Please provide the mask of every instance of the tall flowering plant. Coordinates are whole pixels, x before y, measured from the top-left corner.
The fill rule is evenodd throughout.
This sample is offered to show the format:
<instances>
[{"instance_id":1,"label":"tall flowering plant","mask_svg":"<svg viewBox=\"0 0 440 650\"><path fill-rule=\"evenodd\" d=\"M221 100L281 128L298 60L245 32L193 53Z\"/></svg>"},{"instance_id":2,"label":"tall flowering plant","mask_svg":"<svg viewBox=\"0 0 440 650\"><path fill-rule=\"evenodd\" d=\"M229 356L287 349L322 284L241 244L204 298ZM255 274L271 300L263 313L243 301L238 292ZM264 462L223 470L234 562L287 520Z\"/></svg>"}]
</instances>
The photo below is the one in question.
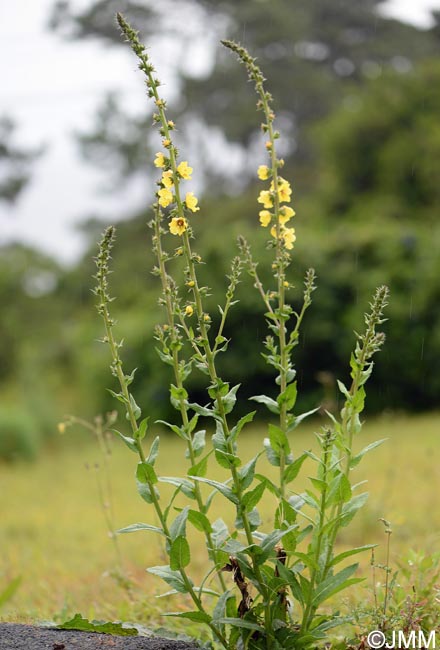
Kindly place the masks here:
<instances>
[{"instance_id":1,"label":"tall flowering plant","mask_svg":"<svg viewBox=\"0 0 440 650\"><path fill-rule=\"evenodd\" d=\"M384 335L376 329L382 322L388 295L386 287L378 288L366 318L366 331L358 337L350 362L352 382L348 387L338 383L345 401L339 417L329 416L329 423L317 435L321 453L293 455L291 433L311 412L298 414L295 409L297 394L293 356L302 323L316 286L313 268L306 273L302 310L296 313L285 298L291 286L287 275L296 236L291 220L294 216L291 184L279 174L284 164L275 151L279 134L274 127L275 117L260 68L244 48L228 40L222 43L239 57L255 86L258 97L257 108L263 112L268 164L259 166L257 176L266 184L258 196L260 225L269 230L274 286L268 290L262 285L249 243L239 238L239 254L232 261L218 326L204 306L209 289L200 282L199 267L203 260L193 247L198 199L186 185L193 171L186 159L181 161L173 140L174 122L168 118L166 103L159 93L160 83L144 47L126 20L118 13L119 26L136 55L147 82L148 93L156 108L153 118L163 140L153 163L160 171L151 224L156 262L153 270L162 285L160 301L166 320L155 328L159 357L171 368L170 400L178 415L179 424L158 421L186 443L186 469L181 477L158 476L156 468L160 439L158 435L145 447L149 423L130 389L135 373L125 373L121 356L122 341L115 338L108 282L109 265L115 234L113 226L106 230L97 256L96 294L105 329L104 340L111 352L111 369L120 386L112 395L124 405L131 433L117 432L130 450L137 454L136 481L139 494L155 512L158 524L136 523L118 532L148 531L161 537L169 564L148 568L150 573L163 579L171 589L168 594L187 594L193 604L192 610L168 614L208 626L215 644L224 648L307 648L324 638L329 628L341 622L338 616L319 613L324 601L360 579L354 576L358 564L346 564L347 558L372 546L358 547L338 554L335 549L340 528L347 525L367 498L350 481L350 471L374 444L354 454L352 442L361 429L360 414L364 407L365 385L373 369L372 356L382 347ZM276 396L258 395L251 399L266 406L272 417L262 450L249 460L240 457L239 438L243 429L253 421L255 410L238 419L234 416L240 385L231 386L218 372L218 355L227 352L228 342L223 331L244 269L251 275L264 305L269 333L264 342L266 362L274 368ZM191 578L192 551L186 535L190 526L203 536L206 548L207 573L197 586ZM186 387L189 376L197 371L206 377L206 404L193 403ZM234 524L210 517L213 497L220 496L235 508ZM300 495L291 487L305 461L316 466L308 489ZM269 529L261 523L258 506L269 495L276 503L273 521ZM262 455L279 471L275 482L256 469ZM210 477L209 463L216 462L229 476L223 483ZM159 484L170 483L174 491L168 503L161 501ZM172 276L174 258L184 258L183 278ZM163 241L172 236L179 242L173 253L167 252ZM199 420L210 422L214 432L209 443Z\"/></svg>"}]
</instances>

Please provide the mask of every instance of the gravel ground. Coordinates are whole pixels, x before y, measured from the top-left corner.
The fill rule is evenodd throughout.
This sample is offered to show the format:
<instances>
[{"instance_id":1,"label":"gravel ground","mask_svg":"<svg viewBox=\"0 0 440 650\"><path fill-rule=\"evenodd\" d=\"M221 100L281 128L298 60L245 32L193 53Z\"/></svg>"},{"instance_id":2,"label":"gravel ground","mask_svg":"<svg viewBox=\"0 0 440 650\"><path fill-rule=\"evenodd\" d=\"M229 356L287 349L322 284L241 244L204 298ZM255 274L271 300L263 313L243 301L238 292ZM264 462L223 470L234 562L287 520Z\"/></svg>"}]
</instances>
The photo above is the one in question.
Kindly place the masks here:
<instances>
[{"instance_id":1,"label":"gravel ground","mask_svg":"<svg viewBox=\"0 0 440 650\"><path fill-rule=\"evenodd\" d=\"M81 632L73 630L56 630L33 626L7 623L0 623L0 650L197 650L197 646L179 641L174 641L157 637L143 637L117 636L105 634Z\"/></svg>"}]
</instances>

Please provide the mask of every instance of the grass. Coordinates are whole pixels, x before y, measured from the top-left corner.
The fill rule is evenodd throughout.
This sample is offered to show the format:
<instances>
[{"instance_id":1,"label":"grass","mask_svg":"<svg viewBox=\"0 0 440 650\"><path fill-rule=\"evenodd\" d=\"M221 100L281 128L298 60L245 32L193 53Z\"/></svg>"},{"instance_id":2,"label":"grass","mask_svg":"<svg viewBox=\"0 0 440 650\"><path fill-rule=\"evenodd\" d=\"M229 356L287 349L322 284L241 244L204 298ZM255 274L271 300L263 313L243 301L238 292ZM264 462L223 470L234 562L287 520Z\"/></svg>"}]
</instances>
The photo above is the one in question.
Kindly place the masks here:
<instances>
[{"instance_id":1,"label":"grass","mask_svg":"<svg viewBox=\"0 0 440 650\"><path fill-rule=\"evenodd\" d=\"M46 453L37 463L0 467L0 492L3 496L0 507L0 564L1 590L9 579L21 574L23 581L14 597L0 612L3 621L30 622L61 617L78 611L91 618L132 620L152 625L161 624L160 611L179 606L175 599L171 606L153 596L167 590L166 585L145 573L146 566L165 563L157 537L147 532L119 536L124 579L115 571L116 556L106 528L97 490L97 475L102 474L102 468L94 468L100 459L96 441L79 442L72 430L62 447ZM392 546L392 564L408 555L410 549L430 551L439 546L440 512L438 505L440 467L437 456L440 415L405 416L386 415L367 423L358 442L360 448L379 438L389 438L386 443L366 456L364 462L355 470L359 481L369 479L369 503L345 531L340 545L379 543L375 560L385 562L385 537L379 517L389 519L393 525ZM138 497L133 478L136 457L116 440L110 461L116 529L139 521L155 523L151 508ZM178 475L182 460L181 441L166 435L163 439L158 463L160 475ZM242 457L250 456L260 447L265 432L257 427L241 438ZM196 577L203 572L204 549L200 538L190 536L193 552L192 575ZM367 581L353 592L356 599L365 599L372 580L368 554L364 554L360 564ZM298 453L313 446L313 425L306 425L292 446ZM217 496L213 503L218 515L233 521L232 514ZM273 511L270 496L261 517L268 520ZM302 483L295 488L300 491L306 483L307 464L302 471ZM259 468L267 467L263 460Z\"/></svg>"}]
</instances>

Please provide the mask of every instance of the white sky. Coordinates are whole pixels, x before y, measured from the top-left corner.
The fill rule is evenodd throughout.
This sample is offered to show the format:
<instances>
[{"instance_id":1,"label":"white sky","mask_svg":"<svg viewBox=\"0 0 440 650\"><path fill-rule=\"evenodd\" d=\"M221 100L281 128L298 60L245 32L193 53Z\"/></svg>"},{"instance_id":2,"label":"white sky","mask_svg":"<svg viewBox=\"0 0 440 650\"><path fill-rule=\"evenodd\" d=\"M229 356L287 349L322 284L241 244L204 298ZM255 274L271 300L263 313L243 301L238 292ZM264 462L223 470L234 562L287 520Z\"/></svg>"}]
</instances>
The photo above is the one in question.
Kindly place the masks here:
<instances>
[{"instance_id":1,"label":"white sky","mask_svg":"<svg viewBox=\"0 0 440 650\"><path fill-rule=\"evenodd\" d=\"M79 233L75 232L75 225L85 216L101 212L118 216L118 210L129 202L133 207L141 204L143 191L140 187L130 196L119 194L104 195L96 190L104 177L80 160L76 146L71 134L90 125L96 107L105 90L117 88L124 100L137 111L142 110L145 99L144 88L139 79L134 60L129 49L105 47L94 42L68 43L44 29L53 0L0 0L0 115L8 114L18 121L20 142L37 145L47 144L47 151L33 167L32 181L14 207L0 206L0 243L17 239L38 247L66 263L75 261L83 248ZM389 0L384 7L384 13L423 26L430 25L429 8L440 8L440 0Z\"/></svg>"}]
</instances>

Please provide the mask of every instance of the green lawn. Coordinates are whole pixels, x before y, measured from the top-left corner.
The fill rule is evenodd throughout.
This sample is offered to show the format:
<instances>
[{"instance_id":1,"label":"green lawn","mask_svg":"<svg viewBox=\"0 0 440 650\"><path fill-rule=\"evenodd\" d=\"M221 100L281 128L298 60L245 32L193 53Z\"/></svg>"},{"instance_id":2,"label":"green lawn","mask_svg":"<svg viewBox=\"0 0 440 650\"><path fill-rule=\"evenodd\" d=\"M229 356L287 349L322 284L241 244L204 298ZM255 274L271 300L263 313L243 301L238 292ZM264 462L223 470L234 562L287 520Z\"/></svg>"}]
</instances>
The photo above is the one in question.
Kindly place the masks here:
<instances>
[{"instance_id":1,"label":"green lawn","mask_svg":"<svg viewBox=\"0 0 440 650\"><path fill-rule=\"evenodd\" d=\"M162 583L145 573L146 566L166 563L157 538L149 533L138 533L118 537L124 574L130 580L130 589L115 575L116 557L99 502L97 477L105 478L102 468L96 469L93 464L102 462L95 441L77 443L74 430L66 436L65 444L41 458L37 463L0 467L0 492L2 496L0 510L0 592L9 579L21 574L23 582L14 597L1 611L2 620L29 621L40 620L78 611L89 617L157 622L164 602L153 597L166 590ZM393 562L405 557L410 549L432 551L438 547L440 528L440 468L438 446L440 431L440 415L427 415L412 417L389 415L369 421L358 441L359 448L378 438L389 438L386 443L369 454L356 470L356 481L368 478L370 495L368 504L345 532L340 545L378 543L377 560L383 562L385 537L380 517L390 520L393 526L392 545ZM149 506L138 497L133 478L136 456L116 440L110 462L116 528L140 521L154 523L154 516ZM161 444L158 471L164 475L178 475L182 462L181 441L166 435ZM264 430L256 428L241 437L241 456L248 459L261 446ZM314 445L311 424L297 434L292 446L297 453ZM203 569L204 549L196 536L191 542L197 549L191 570L196 579ZM217 515L231 520L232 514L217 495L213 507ZM369 556L365 555L362 561L362 570L367 579L366 585L371 583ZM269 496L262 514L267 522L273 511L273 502ZM307 479L308 469L306 464L296 490L301 491ZM356 597L362 598L367 586L357 588ZM263 458L260 462L260 472L268 467ZM213 474L217 473L212 460Z\"/></svg>"}]
</instances>

